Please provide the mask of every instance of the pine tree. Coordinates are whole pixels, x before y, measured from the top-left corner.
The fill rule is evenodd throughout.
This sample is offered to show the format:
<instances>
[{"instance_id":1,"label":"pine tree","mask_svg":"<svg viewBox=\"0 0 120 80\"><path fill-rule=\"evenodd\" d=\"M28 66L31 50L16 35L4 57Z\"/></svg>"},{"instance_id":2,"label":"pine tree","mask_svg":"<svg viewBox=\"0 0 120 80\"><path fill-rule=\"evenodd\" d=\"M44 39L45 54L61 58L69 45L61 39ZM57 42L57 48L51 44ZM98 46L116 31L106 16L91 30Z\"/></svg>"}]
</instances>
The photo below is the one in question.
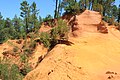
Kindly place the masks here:
<instances>
[{"instance_id":1,"label":"pine tree","mask_svg":"<svg viewBox=\"0 0 120 80\"><path fill-rule=\"evenodd\" d=\"M4 28L10 28L12 24L11 25L11 20L8 18L7 17L4 24Z\"/></svg>"},{"instance_id":2,"label":"pine tree","mask_svg":"<svg viewBox=\"0 0 120 80\"><path fill-rule=\"evenodd\" d=\"M3 18L3 17L0 11L0 22Z\"/></svg>"},{"instance_id":3,"label":"pine tree","mask_svg":"<svg viewBox=\"0 0 120 80\"><path fill-rule=\"evenodd\" d=\"M11 38L12 31L10 30L12 30L11 27L12 26L11 21L8 17L4 22L4 24L1 30L0 31L0 43L2 43L10 38Z\"/></svg>"},{"instance_id":4,"label":"pine tree","mask_svg":"<svg viewBox=\"0 0 120 80\"><path fill-rule=\"evenodd\" d=\"M80 12L80 8L79 3L75 0L64 0L62 3L62 7L63 7L66 13L73 13L71 14L75 15Z\"/></svg>"},{"instance_id":5,"label":"pine tree","mask_svg":"<svg viewBox=\"0 0 120 80\"><path fill-rule=\"evenodd\" d=\"M12 21L13 21L13 25L16 31L19 32L20 32L21 26L21 19L16 16L18 15L15 15Z\"/></svg>"},{"instance_id":6,"label":"pine tree","mask_svg":"<svg viewBox=\"0 0 120 80\"><path fill-rule=\"evenodd\" d=\"M21 9L21 13L20 16L24 18L25 22L25 27L26 35L29 31L29 23L30 11L29 5L27 1L23 1L21 4L20 11Z\"/></svg>"},{"instance_id":7,"label":"pine tree","mask_svg":"<svg viewBox=\"0 0 120 80\"><path fill-rule=\"evenodd\" d=\"M110 11L115 1L116 0L103 0L102 2L102 0L99 2L103 7L103 16L107 16L105 15L109 14Z\"/></svg>"},{"instance_id":8,"label":"pine tree","mask_svg":"<svg viewBox=\"0 0 120 80\"><path fill-rule=\"evenodd\" d=\"M116 20L118 16L117 17L118 13L118 9L116 5L114 5L111 7L111 11L109 15L110 16L114 16L115 18Z\"/></svg>"},{"instance_id":9,"label":"pine tree","mask_svg":"<svg viewBox=\"0 0 120 80\"><path fill-rule=\"evenodd\" d=\"M4 23L3 17L0 11L0 31L3 27Z\"/></svg>"},{"instance_id":10,"label":"pine tree","mask_svg":"<svg viewBox=\"0 0 120 80\"><path fill-rule=\"evenodd\" d=\"M39 26L37 17L39 9L38 11L37 8L37 7L35 2L34 1L30 7L31 11L31 18L30 22L32 23L33 31L36 31L38 26Z\"/></svg>"},{"instance_id":11,"label":"pine tree","mask_svg":"<svg viewBox=\"0 0 120 80\"><path fill-rule=\"evenodd\" d=\"M102 15L103 10L103 6L100 4L98 3L93 5L93 10L96 11L100 12Z\"/></svg>"},{"instance_id":12,"label":"pine tree","mask_svg":"<svg viewBox=\"0 0 120 80\"><path fill-rule=\"evenodd\" d=\"M61 0L59 0L58 11L57 10L58 16L57 17L61 16L62 12L61 4Z\"/></svg>"},{"instance_id":13,"label":"pine tree","mask_svg":"<svg viewBox=\"0 0 120 80\"><path fill-rule=\"evenodd\" d=\"M89 0L80 0L80 6L82 10L88 9L90 6L88 5L90 5L89 1L90 2Z\"/></svg>"},{"instance_id":14,"label":"pine tree","mask_svg":"<svg viewBox=\"0 0 120 80\"><path fill-rule=\"evenodd\" d=\"M18 39L24 36L21 35L24 33L26 32L21 32L21 31L23 27L23 23L21 22L23 22L21 18L19 17L16 16L18 15L15 15L12 21L13 31L14 32L13 37L14 39Z\"/></svg>"}]
</instances>

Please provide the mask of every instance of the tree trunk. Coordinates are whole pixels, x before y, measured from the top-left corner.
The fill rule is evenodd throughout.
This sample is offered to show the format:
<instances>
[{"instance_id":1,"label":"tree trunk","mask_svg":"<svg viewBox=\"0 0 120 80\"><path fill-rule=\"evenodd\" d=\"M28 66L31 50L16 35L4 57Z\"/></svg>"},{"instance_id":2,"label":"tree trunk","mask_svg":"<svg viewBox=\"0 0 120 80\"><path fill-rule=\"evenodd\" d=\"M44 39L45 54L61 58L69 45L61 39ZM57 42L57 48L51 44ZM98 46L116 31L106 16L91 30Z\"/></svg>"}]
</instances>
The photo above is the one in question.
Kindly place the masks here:
<instances>
[{"instance_id":1,"label":"tree trunk","mask_svg":"<svg viewBox=\"0 0 120 80\"><path fill-rule=\"evenodd\" d=\"M55 18L57 18L57 12L58 4L58 0L56 0L55 12L54 17Z\"/></svg>"},{"instance_id":2,"label":"tree trunk","mask_svg":"<svg viewBox=\"0 0 120 80\"><path fill-rule=\"evenodd\" d=\"M25 25L26 35L28 32L28 19L26 17L26 27Z\"/></svg>"},{"instance_id":3,"label":"tree trunk","mask_svg":"<svg viewBox=\"0 0 120 80\"><path fill-rule=\"evenodd\" d=\"M61 11L60 13L61 9L60 4L61 4L61 0L59 0L58 11L56 12L60 15L61 15ZM58 15L57 16L58 18Z\"/></svg>"},{"instance_id":4,"label":"tree trunk","mask_svg":"<svg viewBox=\"0 0 120 80\"><path fill-rule=\"evenodd\" d=\"M86 0L85 1L85 10L87 7L86 8L87 3L86 5Z\"/></svg>"},{"instance_id":5,"label":"tree trunk","mask_svg":"<svg viewBox=\"0 0 120 80\"><path fill-rule=\"evenodd\" d=\"M103 16L105 16L105 10L103 8Z\"/></svg>"},{"instance_id":6,"label":"tree trunk","mask_svg":"<svg viewBox=\"0 0 120 80\"><path fill-rule=\"evenodd\" d=\"M95 2L93 1L95 0L92 0L91 5L91 10L93 10L93 6Z\"/></svg>"},{"instance_id":7,"label":"tree trunk","mask_svg":"<svg viewBox=\"0 0 120 80\"><path fill-rule=\"evenodd\" d=\"M119 24L120 20L120 4L119 7L118 19L119 20L117 20Z\"/></svg>"}]
</instances>

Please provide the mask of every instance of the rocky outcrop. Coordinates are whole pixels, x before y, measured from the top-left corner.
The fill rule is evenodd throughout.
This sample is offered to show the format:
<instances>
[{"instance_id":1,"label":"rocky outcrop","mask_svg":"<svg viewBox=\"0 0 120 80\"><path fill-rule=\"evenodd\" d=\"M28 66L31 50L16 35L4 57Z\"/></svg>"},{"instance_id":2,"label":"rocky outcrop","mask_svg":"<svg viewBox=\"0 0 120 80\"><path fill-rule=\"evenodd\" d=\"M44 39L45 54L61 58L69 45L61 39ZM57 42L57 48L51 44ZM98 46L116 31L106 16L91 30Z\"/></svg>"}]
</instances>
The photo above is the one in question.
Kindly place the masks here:
<instances>
[{"instance_id":1,"label":"rocky outcrop","mask_svg":"<svg viewBox=\"0 0 120 80\"><path fill-rule=\"evenodd\" d=\"M107 27L106 27L104 22L101 21L98 25L97 28L98 31L102 33L108 33L108 31Z\"/></svg>"},{"instance_id":2,"label":"rocky outcrop","mask_svg":"<svg viewBox=\"0 0 120 80\"><path fill-rule=\"evenodd\" d=\"M73 43L74 44L69 45L61 44L56 45L41 62L41 57L38 55L40 58L40 62L37 67L25 76L24 80L108 80L112 79L116 80L120 80L120 68L119 70L120 64L120 42L119 35L120 37L120 33L118 30L102 25L104 24L99 22L101 22L101 16L98 12L86 10L86 11L81 14L82 15L77 15L76 17L78 21L77 22L78 24L75 23L72 29L71 33L77 35L77 38L73 37L70 36L69 41ZM107 34L103 34L99 33L100 31L104 33L107 33L109 30L109 33ZM36 52L37 54L41 52L43 50L39 50L41 51ZM36 62L38 59L38 57L36 57ZM77 26L77 30L76 28Z\"/></svg>"}]
</instances>

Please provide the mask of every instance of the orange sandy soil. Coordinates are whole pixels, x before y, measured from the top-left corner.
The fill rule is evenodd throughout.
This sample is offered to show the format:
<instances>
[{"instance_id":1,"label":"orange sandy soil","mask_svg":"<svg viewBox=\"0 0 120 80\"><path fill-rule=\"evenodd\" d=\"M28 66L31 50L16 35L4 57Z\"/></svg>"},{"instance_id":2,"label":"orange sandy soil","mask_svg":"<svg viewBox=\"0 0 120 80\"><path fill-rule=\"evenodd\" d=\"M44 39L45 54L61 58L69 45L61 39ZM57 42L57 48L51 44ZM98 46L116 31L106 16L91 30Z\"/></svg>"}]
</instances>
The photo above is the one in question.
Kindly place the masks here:
<instances>
[{"instance_id":1,"label":"orange sandy soil","mask_svg":"<svg viewBox=\"0 0 120 80\"><path fill-rule=\"evenodd\" d=\"M100 23L101 19L101 17L99 13L98 12L90 11L86 10L86 11L82 13L83 14L77 16L78 22L79 26L78 24L79 29L77 31L73 32L79 36L75 38L70 36L68 40L74 44L69 45L61 44L56 45L43 60L36 68L29 73L28 73L24 79L25 80L120 80L120 61L120 32L111 26L107 26L107 23L106 25L108 29L108 34L104 34L97 32L97 27L96 25ZM40 49L41 51L41 47L39 48L40 47L36 48L39 50Z\"/></svg>"},{"instance_id":2,"label":"orange sandy soil","mask_svg":"<svg viewBox=\"0 0 120 80\"><path fill-rule=\"evenodd\" d=\"M14 49L12 48L16 46L20 48L21 48L23 43L23 41L21 44L17 44L16 41L18 40L8 40L8 41L2 44L0 44L0 57L3 58L3 54L2 53L6 51L12 51Z\"/></svg>"},{"instance_id":3,"label":"orange sandy soil","mask_svg":"<svg viewBox=\"0 0 120 80\"><path fill-rule=\"evenodd\" d=\"M96 25L100 23L101 19L101 17L99 13L92 11L90 11L86 10L85 12L78 16L77 15L78 22L79 26L78 24L79 29L77 31L73 32L79 36L77 38L71 37L69 39L73 44L70 46L69 46L62 44L58 44L49 54L38 66L38 67L29 73L28 74L24 79L25 80L110 80L108 79L115 80L120 80L120 37L120 32L114 28L109 26L107 26L109 32L107 33L109 34L104 34L97 32L97 27Z\"/></svg>"}]
</instances>

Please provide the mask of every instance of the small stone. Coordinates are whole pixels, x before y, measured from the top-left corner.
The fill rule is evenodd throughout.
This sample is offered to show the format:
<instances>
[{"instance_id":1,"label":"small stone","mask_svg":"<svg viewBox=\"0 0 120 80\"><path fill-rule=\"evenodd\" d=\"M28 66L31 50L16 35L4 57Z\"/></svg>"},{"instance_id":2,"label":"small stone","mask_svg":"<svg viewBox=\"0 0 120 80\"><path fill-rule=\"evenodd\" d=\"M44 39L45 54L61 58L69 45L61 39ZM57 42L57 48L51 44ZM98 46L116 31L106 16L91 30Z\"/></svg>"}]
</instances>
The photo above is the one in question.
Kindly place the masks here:
<instances>
[{"instance_id":1,"label":"small stone","mask_svg":"<svg viewBox=\"0 0 120 80\"><path fill-rule=\"evenodd\" d=\"M109 79L111 79L110 75L108 78Z\"/></svg>"},{"instance_id":2,"label":"small stone","mask_svg":"<svg viewBox=\"0 0 120 80\"><path fill-rule=\"evenodd\" d=\"M116 75L117 75L116 71L115 74Z\"/></svg>"}]
</instances>

